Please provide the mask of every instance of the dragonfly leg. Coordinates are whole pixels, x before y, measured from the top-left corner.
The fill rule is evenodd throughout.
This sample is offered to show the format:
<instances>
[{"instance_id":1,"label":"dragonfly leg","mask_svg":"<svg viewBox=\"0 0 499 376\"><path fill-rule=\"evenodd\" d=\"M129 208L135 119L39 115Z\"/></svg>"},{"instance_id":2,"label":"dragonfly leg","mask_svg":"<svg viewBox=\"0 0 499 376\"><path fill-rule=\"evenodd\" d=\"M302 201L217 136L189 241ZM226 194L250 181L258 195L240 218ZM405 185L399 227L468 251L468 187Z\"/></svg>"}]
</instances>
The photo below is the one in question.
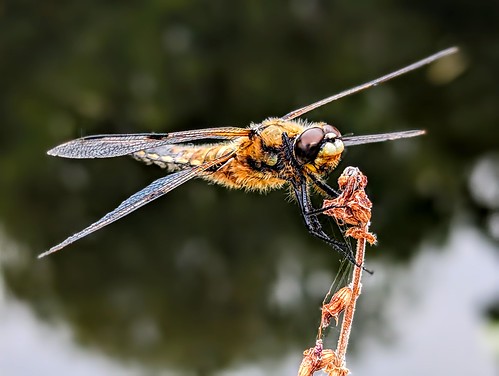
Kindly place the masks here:
<instances>
[{"instance_id":1,"label":"dragonfly leg","mask_svg":"<svg viewBox=\"0 0 499 376\"><path fill-rule=\"evenodd\" d=\"M282 135L285 157L293 167L295 171L294 175L296 178L291 182L293 186L295 195L300 207L301 214L309 233L325 242L342 255L350 262L360 267L362 266L357 264L353 252L347 245L347 244L334 239L325 233L319 220L315 214L311 214L315 210L312 205L308 192L307 182L306 178L301 170L300 165L292 153L293 147L292 142L285 131ZM325 186L330 187L323 183Z\"/></svg>"},{"instance_id":2,"label":"dragonfly leg","mask_svg":"<svg viewBox=\"0 0 499 376\"><path fill-rule=\"evenodd\" d=\"M345 242L342 242L332 238L324 232L322 225L316 215L312 214L315 210L310 202L310 198L306 189L306 184L295 190L295 194L298 200L302 217L309 232L314 236L322 240L328 244L352 263L360 267L362 266L357 264L354 255L352 251Z\"/></svg>"},{"instance_id":3,"label":"dragonfly leg","mask_svg":"<svg viewBox=\"0 0 499 376\"><path fill-rule=\"evenodd\" d=\"M334 198L338 197L339 193L329 185L318 178L316 176L309 174L308 176L312 181L316 187L324 193L330 198Z\"/></svg>"},{"instance_id":4,"label":"dragonfly leg","mask_svg":"<svg viewBox=\"0 0 499 376\"><path fill-rule=\"evenodd\" d=\"M307 213L307 215L312 216L310 215L315 215L324 213L324 212L334 208L338 208L343 206L337 205L328 205L317 209L314 209Z\"/></svg>"}]
</instances>

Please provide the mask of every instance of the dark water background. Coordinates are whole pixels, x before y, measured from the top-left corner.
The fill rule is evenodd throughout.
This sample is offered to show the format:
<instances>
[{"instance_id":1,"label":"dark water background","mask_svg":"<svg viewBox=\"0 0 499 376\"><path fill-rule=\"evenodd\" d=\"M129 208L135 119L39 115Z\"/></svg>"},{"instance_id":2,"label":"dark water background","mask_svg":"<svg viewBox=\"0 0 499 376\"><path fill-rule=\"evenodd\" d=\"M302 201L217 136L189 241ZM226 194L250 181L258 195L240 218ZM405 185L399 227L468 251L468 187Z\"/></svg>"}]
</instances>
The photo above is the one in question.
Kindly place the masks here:
<instances>
[{"instance_id":1,"label":"dark water background","mask_svg":"<svg viewBox=\"0 0 499 376\"><path fill-rule=\"evenodd\" d=\"M352 340L350 368L357 374L497 374L499 354L499 283L498 279L499 199L499 3L490 1L376 2L337 2L294 0L269 2L259 1L36 2L22 1L0 4L0 303L0 374L5 375L177 375L257 375L297 373L302 351L313 344L321 300L338 270L339 256L306 232L296 207L283 191L262 195L227 190L198 181L190 182L152 204L47 259L36 260L36 255L94 221L164 172L126 158L81 161L52 158L44 153L53 146L78 136L102 133L161 132L218 126L246 126L270 116L281 116L298 107L379 76L446 47L460 45L461 53L431 66L307 114L308 120L329 122L345 133L363 134L410 129L427 129L427 136L412 140L351 148L340 167L357 166L369 177L368 192L374 203L372 230L378 234L379 246L369 251L367 264L377 272L366 280Z\"/></svg>"}]
</instances>

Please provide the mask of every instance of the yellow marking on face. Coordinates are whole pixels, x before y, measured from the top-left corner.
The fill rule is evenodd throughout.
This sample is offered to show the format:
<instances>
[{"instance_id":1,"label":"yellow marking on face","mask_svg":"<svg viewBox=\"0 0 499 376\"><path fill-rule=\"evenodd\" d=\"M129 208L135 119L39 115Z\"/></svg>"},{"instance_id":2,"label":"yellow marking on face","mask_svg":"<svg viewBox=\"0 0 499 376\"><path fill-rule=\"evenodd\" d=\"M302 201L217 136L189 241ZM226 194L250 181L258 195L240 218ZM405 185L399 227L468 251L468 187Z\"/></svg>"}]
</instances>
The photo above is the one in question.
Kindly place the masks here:
<instances>
[{"instance_id":1,"label":"yellow marking on face","mask_svg":"<svg viewBox=\"0 0 499 376\"><path fill-rule=\"evenodd\" d=\"M326 142L320 150L317 157L321 158L326 157L335 156L342 153L344 150L344 146L342 141L340 140L334 140L334 142Z\"/></svg>"}]
</instances>

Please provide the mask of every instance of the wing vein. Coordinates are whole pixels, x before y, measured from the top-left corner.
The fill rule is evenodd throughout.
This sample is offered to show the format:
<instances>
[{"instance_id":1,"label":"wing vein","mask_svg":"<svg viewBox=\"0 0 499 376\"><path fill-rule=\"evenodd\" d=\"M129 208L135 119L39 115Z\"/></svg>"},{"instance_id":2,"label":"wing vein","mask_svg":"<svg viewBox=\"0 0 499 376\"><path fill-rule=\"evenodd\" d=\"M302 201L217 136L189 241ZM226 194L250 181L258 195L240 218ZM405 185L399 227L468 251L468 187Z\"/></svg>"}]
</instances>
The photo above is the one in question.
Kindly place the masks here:
<instances>
[{"instance_id":1,"label":"wing vein","mask_svg":"<svg viewBox=\"0 0 499 376\"><path fill-rule=\"evenodd\" d=\"M225 140L246 136L252 131L250 129L233 127L222 127L218 128L212 128L166 133L123 134L95 135L72 140L55 147L47 152L49 155L67 158L77 159L108 158L116 157L131 154L137 151L160 147L169 144L174 144L206 139Z\"/></svg>"},{"instance_id":2,"label":"wing vein","mask_svg":"<svg viewBox=\"0 0 499 376\"><path fill-rule=\"evenodd\" d=\"M225 162L234 154L232 152L213 161L163 177L154 181L143 189L134 194L124 201L115 209L81 231L69 237L62 242L39 255L38 258L44 257L59 250L76 241L118 220L150 202L158 198L176 188L180 185L198 176L203 172L212 167Z\"/></svg>"}]
</instances>

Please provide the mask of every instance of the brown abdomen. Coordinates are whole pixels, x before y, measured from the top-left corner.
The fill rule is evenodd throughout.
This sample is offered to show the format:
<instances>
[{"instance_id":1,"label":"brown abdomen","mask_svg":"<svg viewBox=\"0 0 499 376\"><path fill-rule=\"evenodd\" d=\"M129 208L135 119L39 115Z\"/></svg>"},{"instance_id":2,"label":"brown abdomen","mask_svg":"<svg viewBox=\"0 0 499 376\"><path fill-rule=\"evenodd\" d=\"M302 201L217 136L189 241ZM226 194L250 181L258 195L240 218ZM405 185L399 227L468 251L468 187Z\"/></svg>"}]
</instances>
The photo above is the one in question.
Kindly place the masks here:
<instances>
[{"instance_id":1,"label":"brown abdomen","mask_svg":"<svg viewBox=\"0 0 499 376\"><path fill-rule=\"evenodd\" d=\"M170 172L181 170L186 168L200 165L205 162L212 161L234 151L235 146L229 143L214 145L166 145L158 148L139 151L133 154L134 158L147 164L155 164L166 169Z\"/></svg>"}]
</instances>

